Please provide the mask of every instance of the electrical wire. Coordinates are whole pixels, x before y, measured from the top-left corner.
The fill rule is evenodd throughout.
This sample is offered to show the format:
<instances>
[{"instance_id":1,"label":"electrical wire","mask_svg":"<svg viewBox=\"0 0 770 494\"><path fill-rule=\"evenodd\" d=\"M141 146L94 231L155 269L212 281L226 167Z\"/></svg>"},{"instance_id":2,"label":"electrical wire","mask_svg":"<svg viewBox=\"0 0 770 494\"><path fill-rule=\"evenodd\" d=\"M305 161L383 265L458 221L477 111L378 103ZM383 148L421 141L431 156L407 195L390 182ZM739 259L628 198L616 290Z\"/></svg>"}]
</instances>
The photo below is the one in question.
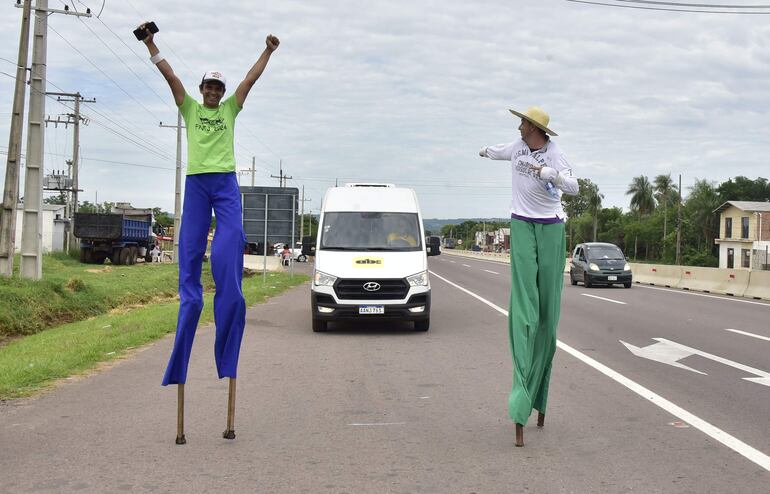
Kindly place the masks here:
<instances>
[{"instance_id":1,"label":"electrical wire","mask_svg":"<svg viewBox=\"0 0 770 494\"><path fill-rule=\"evenodd\" d=\"M595 1L581 0L565 0L568 2L585 4L610 7L635 9L644 10L690 13L728 14L741 15L768 15L770 12L754 12L732 11L708 10L685 9L675 8L648 7L637 5L625 5L608 3Z\"/></svg>"},{"instance_id":2,"label":"electrical wire","mask_svg":"<svg viewBox=\"0 0 770 494\"><path fill-rule=\"evenodd\" d=\"M95 68L119 89L140 106L149 114L153 116L157 121L161 120L150 110L142 103L127 91L97 65L78 49L67 39L55 30L49 23L48 28L52 30L56 34Z\"/></svg>"}]
</instances>

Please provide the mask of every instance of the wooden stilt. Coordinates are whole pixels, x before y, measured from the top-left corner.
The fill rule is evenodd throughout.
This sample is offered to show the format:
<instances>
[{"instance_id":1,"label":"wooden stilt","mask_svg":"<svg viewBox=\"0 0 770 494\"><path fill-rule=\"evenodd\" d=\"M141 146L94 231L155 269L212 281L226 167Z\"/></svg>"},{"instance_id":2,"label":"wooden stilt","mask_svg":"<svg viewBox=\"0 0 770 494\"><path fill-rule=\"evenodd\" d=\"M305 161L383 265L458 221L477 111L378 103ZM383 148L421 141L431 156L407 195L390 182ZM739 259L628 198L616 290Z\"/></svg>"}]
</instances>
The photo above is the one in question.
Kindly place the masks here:
<instances>
[{"instance_id":1,"label":"wooden stilt","mask_svg":"<svg viewBox=\"0 0 770 494\"><path fill-rule=\"evenodd\" d=\"M177 431L176 444L181 445L186 444L186 441L184 433L184 384L178 384L178 408L177 427Z\"/></svg>"},{"instance_id":2,"label":"wooden stilt","mask_svg":"<svg viewBox=\"0 0 770 494\"><path fill-rule=\"evenodd\" d=\"M230 378L229 383L228 409L227 418L227 427L222 436L227 439L235 439L234 424L235 403L236 387L236 378Z\"/></svg>"},{"instance_id":3,"label":"wooden stilt","mask_svg":"<svg viewBox=\"0 0 770 494\"><path fill-rule=\"evenodd\" d=\"M539 427L543 427L544 425L545 416L543 412L538 411L538 417L537 426Z\"/></svg>"},{"instance_id":4,"label":"wooden stilt","mask_svg":"<svg viewBox=\"0 0 770 494\"><path fill-rule=\"evenodd\" d=\"M516 430L516 441L515 446L518 447L523 447L524 445L523 434L523 425L518 423L515 424Z\"/></svg>"}]
</instances>

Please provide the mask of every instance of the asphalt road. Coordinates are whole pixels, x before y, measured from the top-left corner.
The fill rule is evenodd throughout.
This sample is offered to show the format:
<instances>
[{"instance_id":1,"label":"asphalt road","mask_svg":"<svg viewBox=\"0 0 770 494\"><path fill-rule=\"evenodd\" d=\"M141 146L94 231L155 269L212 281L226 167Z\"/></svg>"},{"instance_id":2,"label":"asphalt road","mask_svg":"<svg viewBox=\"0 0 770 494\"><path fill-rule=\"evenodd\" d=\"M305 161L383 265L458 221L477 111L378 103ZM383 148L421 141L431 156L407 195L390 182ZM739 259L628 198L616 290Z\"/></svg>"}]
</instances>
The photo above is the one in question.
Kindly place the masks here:
<instances>
[{"instance_id":1,"label":"asphalt road","mask_svg":"<svg viewBox=\"0 0 770 494\"><path fill-rule=\"evenodd\" d=\"M565 492L770 492L770 469L764 462L770 453L770 387L751 371L770 372L770 304L635 286L631 289L572 287L565 276L560 343L554 362L546 426L539 430L532 419L525 429L525 448L514 448L514 430L505 409L512 369L506 333L508 265L442 255L431 259L433 298L431 330L420 334L406 324L369 322L333 324L327 334L310 331L309 286L298 287L249 310L240 361L234 441L221 438L226 419L227 381L215 378L212 327L198 329L186 389L186 445L175 446L176 388L159 386L172 343L171 336L88 378L73 380L37 399L0 405L0 486L2 492L260 492L410 493ZM662 350L648 349L647 354L689 367L683 368L633 355L621 341L639 348L659 343Z\"/></svg>"}]
</instances>

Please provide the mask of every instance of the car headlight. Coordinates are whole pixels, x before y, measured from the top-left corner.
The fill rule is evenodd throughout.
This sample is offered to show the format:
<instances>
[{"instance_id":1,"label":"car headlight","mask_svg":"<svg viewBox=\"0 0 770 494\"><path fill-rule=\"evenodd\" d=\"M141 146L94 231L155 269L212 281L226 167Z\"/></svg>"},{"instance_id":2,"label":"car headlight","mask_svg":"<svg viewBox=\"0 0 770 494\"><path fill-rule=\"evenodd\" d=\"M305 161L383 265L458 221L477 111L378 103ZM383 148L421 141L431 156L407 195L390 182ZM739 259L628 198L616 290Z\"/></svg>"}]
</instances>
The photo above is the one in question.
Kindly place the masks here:
<instances>
[{"instance_id":1,"label":"car headlight","mask_svg":"<svg viewBox=\"0 0 770 494\"><path fill-rule=\"evenodd\" d=\"M314 276L314 284L317 286L333 286L337 279L337 277L316 270Z\"/></svg>"},{"instance_id":2,"label":"car headlight","mask_svg":"<svg viewBox=\"0 0 770 494\"><path fill-rule=\"evenodd\" d=\"M428 280L428 271L424 271L410 276L406 278L410 286L427 286L429 281Z\"/></svg>"},{"instance_id":3,"label":"car headlight","mask_svg":"<svg viewBox=\"0 0 770 494\"><path fill-rule=\"evenodd\" d=\"M592 271L600 271L599 266L594 263L590 263L589 265L589 269Z\"/></svg>"},{"instance_id":4,"label":"car headlight","mask_svg":"<svg viewBox=\"0 0 770 494\"><path fill-rule=\"evenodd\" d=\"M625 263L624 266L624 271L630 271L631 269L630 265L629 263Z\"/></svg>"}]
</instances>

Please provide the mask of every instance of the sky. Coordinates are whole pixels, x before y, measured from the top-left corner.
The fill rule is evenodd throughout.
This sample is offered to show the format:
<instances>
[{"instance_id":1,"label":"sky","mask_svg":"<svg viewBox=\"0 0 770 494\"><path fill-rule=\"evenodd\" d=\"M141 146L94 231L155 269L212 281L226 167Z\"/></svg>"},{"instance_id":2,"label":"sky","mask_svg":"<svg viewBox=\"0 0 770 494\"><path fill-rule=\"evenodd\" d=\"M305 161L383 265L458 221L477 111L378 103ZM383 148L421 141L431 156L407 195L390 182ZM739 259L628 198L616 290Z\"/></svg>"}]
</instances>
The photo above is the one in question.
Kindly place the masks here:
<instances>
[{"instance_id":1,"label":"sky","mask_svg":"<svg viewBox=\"0 0 770 494\"><path fill-rule=\"evenodd\" d=\"M595 182L604 196L603 207L629 208L628 186L634 176L681 175L684 192L698 179L720 183L738 175L770 178L770 9L718 9L765 14L672 12L627 7L667 8L654 3L598 0L601 5L560 0L395 0L384 2L285 0L271 2L152 0L49 0L49 8L92 9L92 18L53 14L48 17L47 92L78 92L97 101L80 105L89 123L80 130L80 200L122 202L174 211L176 131L158 124L176 124L176 109L166 82L151 63L145 46L131 32L144 19L157 22L156 43L192 96L201 99L197 86L204 71L215 69L226 74L230 94L263 51L267 34L277 35L281 42L237 119L235 152L242 185L251 185L250 167L254 156L256 185L278 186L279 165L290 178L286 185L305 189L305 211L318 212L326 188L348 182L388 182L416 189L424 218L500 218L509 216L511 164L478 157L480 147L517 140L519 120L507 110L539 106L550 114L550 124L576 175ZM5 174L22 9L7 0L0 7L0 173ZM72 128L48 126L45 136L45 172L63 170L72 154ZM52 118L73 111L53 98L46 98L46 114ZM718 0L719 5L758 5L757 0Z\"/></svg>"}]
</instances>

